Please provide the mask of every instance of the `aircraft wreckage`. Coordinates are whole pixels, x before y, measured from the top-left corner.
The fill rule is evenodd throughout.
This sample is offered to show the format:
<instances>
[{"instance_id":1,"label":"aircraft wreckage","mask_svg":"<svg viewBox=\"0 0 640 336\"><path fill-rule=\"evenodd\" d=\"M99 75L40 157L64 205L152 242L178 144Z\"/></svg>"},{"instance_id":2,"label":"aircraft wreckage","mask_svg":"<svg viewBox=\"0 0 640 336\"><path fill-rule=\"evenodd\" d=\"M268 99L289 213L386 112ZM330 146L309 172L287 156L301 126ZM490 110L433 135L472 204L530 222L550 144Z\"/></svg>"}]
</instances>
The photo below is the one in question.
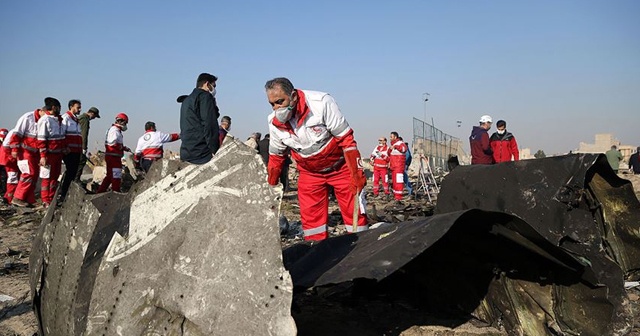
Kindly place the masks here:
<instances>
[{"instance_id":1,"label":"aircraft wreckage","mask_svg":"<svg viewBox=\"0 0 640 336\"><path fill-rule=\"evenodd\" d=\"M30 277L34 308L42 335L364 335L396 334L413 325L428 324L440 317L454 325L470 320L517 335L621 335L630 331L633 318L623 286L625 279L637 279L640 268L640 205L629 183L616 177L601 155L576 155L487 166L460 166L444 179L435 215L423 219L386 225L368 231L331 238L316 244L301 243L282 250L278 228L279 191L266 185L266 173L261 159L249 148L236 141L222 148L211 163L199 166L164 160L154 165L144 181L135 185L128 194L87 195L74 184L63 207L49 210L34 241L30 262Z\"/></svg>"}]
</instances>

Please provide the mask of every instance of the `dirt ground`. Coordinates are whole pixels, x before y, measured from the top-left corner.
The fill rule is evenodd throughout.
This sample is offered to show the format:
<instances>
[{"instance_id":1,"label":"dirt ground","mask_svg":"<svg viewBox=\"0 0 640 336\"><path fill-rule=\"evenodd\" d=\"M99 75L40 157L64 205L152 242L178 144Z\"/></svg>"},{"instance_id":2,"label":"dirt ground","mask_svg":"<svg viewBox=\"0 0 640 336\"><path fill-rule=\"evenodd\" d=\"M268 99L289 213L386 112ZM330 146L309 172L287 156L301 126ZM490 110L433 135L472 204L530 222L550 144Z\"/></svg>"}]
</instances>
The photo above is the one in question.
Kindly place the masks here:
<instances>
[{"instance_id":1,"label":"dirt ground","mask_svg":"<svg viewBox=\"0 0 640 336\"><path fill-rule=\"evenodd\" d=\"M29 292L28 263L32 240L43 215L44 210L35 210L27 213L19 212L13 207L2 205L0 212L0 336L17 335L37 336L37 322L31 308L31 300ZM504 331L470 322L462 323L432 323L427 319L413 320L409 313L402 316L405 321L403 329L388 330L387 335L422 336L427 335L505 335ZM384 197L374 198L369 190L367 211L374 221L396 222L429 215L432 207L423 205L429 204L426 200L412 201L406 197L402 204L397 204L393 201L387 201ZM409 312L413 310L401 302L375 302L368 306L366 311L355 311L347 306L335 307L335 302L327 302L323 311L324 317L321 324L336 327L336 322L340 317L360 315L361 319L354 318L350 323L357 323L384 312L390 317L395 316L404 311ZM289 192L285 193L282 208L282 212L291 223L299 220L299 210L295 188L295 174L292 173L293 183ZM330 206L330 235L339 235L345 232L341 217L338 211L336 201L331 201ZM637 317L640 309L640 287L628 290L630 300L633 304ZM621 178L626 178L632 181L636 194L640 199L640 176L626 175L620 174ZM373 324L362 325L363 335L376 335L378 328ZM637 318L635 327L631 335L640 336L640 318ZM317 330L300 330L300 334L309 335L320 335ZM283 247L296 242L300 239L284 239ZM343 336L338 327L334 334ZM299 296L300 300L304 300L304 296Z\"/></svg>"}]
</instances>

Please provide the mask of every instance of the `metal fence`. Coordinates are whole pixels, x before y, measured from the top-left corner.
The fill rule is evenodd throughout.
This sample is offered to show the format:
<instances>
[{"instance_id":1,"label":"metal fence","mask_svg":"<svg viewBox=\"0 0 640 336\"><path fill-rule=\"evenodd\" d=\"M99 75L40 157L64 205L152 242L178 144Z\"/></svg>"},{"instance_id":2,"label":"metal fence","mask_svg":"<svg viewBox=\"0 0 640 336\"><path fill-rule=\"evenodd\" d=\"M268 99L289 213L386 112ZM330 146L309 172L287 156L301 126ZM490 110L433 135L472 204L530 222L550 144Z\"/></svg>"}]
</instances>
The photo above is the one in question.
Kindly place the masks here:
<instances>
[{"instance_id":1,"label":"metal fence","mask_svg":"<svg viewBox=\"0 0 640 336\"><path fill-rule=\"evenodd\" d=\"M432 125L413 117L413 150L414 156L423 155L428 159L431 166L434 170L448 171L447 162L450 156L453 155L460 157L464 156L462 145L460 139L447 134L436 128Z\"/></svg>"}]
</instances>

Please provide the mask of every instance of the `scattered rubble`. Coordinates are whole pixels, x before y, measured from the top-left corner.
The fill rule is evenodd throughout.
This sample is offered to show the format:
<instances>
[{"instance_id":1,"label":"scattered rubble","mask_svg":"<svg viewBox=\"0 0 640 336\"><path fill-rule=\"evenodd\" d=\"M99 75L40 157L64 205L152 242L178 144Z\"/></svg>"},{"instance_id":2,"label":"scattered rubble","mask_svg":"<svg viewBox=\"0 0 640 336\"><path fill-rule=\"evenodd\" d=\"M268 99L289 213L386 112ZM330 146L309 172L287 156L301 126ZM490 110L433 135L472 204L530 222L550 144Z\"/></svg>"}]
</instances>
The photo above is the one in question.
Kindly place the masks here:
<instances>
[{"instance_id":1,"label":"scattered rubble","mask_svg":"<svg viewBox=\"0 0 640 336\"><path fill-rule=\"evenodd\" d=\"M286 220L278 246L278 192L266 186L262 164L236 144L203 171L194 172L174 160L155 166L141 184L131 176L129 194L88 195L74 184L65 205L48 211L31 250L31 244L43 211L18 212L11 207L0 207L0 294L13 298L0 302L0 335L34 335L39 325L29 309L32 297L42 325L56 331L42 334L81 334L84 324L87 335L118 334L118 325L140 328L122 335L150 332L179 334L183 328L197 335L205 323L215 316L215 324L230 318L207 307L222 306L237 319L225 323L235 328L222 334L243 334L245 315L264 322L256 334L268 334L269 327L283 335L298 330L300 335L486 335L531 334L621 334L640 335L640 289L633 254L632 237L621 234L640 207L628 199L630 187L603 170L596 159L583 158L576 164L556 158L551 173L538 172L540 167L514 165L502 181L480 180L491 188L478 193L469 167L458 167L445 179L438 205L406 197L401 204L368 194L368 213L377 229L347 236L335 201L330 202L330 239L318 244L300 240L295 178L279 209ZM170 208L161 192L180 194L179 189L208 185L213 189L186 211L175 210L177 218L163 227L148 225ZM586 228L572 232L545 230L543 223L551 217L555 223L591 218L607 229L606 234ZM540 188L517 187L532 192L521 213L515 210L519 200L506 187L509 183L522 184L527 171L534 173ZM237 211L223 205L266 192L269 197L267 213L257 204L245 204ZM242 187L231 177L214 182L206 178L240 165ZM465 191L448 193L454 180L463 177ZM632 181L638 196L640 177L619 175ZM30 256L32 291L30 296L26 264ZM284 250L286 271L279 260L280 245ZM233 162L230 151L239 151L241 158ZM632 210L630 215L617 210L619 205ZM251 294L237 291L253 287L259 288ZM563 181L565 188L555 189L554 181ZM269 273L267 281L255 267ZM598 260L603 252L612 262ZM204 260L218 260L206 267ZM241 243L230 237L243 237ZM251 310L242 303L253 303ZM229 219L218 223L219 216Z\"/></svg>"}]
</instances>

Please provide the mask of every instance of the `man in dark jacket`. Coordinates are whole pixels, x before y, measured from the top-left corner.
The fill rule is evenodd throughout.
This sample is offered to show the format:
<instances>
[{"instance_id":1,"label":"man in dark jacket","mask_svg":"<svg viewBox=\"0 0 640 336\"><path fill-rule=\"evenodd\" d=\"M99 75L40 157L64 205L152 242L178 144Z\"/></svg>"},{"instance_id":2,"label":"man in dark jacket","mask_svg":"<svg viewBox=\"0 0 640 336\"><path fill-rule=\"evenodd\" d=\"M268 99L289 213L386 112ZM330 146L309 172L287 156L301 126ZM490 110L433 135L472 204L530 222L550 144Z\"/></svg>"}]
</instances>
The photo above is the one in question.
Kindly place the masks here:
<instances>
[{"instance_id":1,"label":"man in dark jacket","mask_svg":"<svg viewBox=\"0 0 640 336\"><path fill-rule=\"evenodd\" d=\"M218 122L219 110L215 98L217 77L207 73L203 73L198 76L196 87L189 96L182 101L180 117L181 141L180 154L181 160L195 164L203 164L209 162L220 147Z\"/></svg>"},{"instance_id":2,"label":"man in dark jacket","mask_svg":"<svg viewBox=\"0 0 640 336\"><path fill-rule=\"evenodd\" d=\"M640 174L640 147L637 147L637 151L629 157L629 167L633 172L635 174Z\"/></svg>"},{"instance_id":3,"label":"man in dark jacket","mask_svg":"<svg viewBox=\"0 0 640 336\"><path fill-rule=\"evenodd\" d=\"M258 141L258 151L262 158L266 166L268 164L269 156L269 146L270 134L266 134L263 139Z\"/></svg>"},{"instance_id":4,"label":"man in dark jacket","mask_svg":"<svg viewBox=\"0 0 640 336\"><path fill-rule=\"evenodd\" d=\"M489 115L483 115L480 119L479 126L474 126L471 134L469 138L470 142L472 160L471 158L471 164L493 164L493 160L488 131L491 127L492 119Z\"/></svg>"},{"instance_id":5,"label":"man in dark jacket","mask_svg":"<svg viewBox=\"0 0 640 336\"><path fill-rule=\"evenodd\" d=\"M82 154L79 159L75 181L81 182L80 181L85 166L87 161L88 137L89 137L90 121L96 118L100 118L99 111L97 107L91 107L87 112L78 116L78 123L80 127L81 131L82 141Z\"/></svg>"},{"instance_id":6,"label":"man in dark jacket","mask_svg":"<svg viewBox=\"0 0 640 336\"><path fill-rule=\"evenodd\" d=\"M506 130L506 121L500 120L496 123L497 131L492 134L490 138L490 144L493 154L494 162L497 163L506 162L515 161L519 161L519 152L517 143L514 135Z\"/></svg>"}]
</instances>

